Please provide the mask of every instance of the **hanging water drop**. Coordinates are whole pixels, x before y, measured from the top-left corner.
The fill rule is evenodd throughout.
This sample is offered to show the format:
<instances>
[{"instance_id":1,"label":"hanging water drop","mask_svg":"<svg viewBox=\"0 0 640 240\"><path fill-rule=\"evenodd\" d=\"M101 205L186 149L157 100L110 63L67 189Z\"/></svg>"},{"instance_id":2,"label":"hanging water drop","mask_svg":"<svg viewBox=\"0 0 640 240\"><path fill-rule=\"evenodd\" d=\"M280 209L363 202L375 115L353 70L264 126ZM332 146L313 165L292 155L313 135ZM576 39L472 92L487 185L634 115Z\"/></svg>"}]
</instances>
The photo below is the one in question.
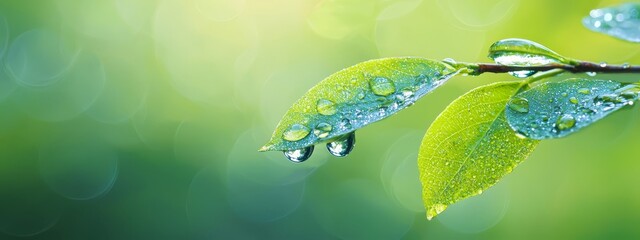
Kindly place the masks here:
<instances>
[{"instance_id":1,"label":"hanging water drop","mask_svg":"<svg viewBox=\"0 0 640 240\"><path fill-rule=\"evenodd\" d=\"M317 103L316 107L319 114L329 116L335 114L337 111L336 107L334 102L326 99L321 99L317 101Z\"/></svg>"},{"instance_id":2,"label":"hanging water drop","mask_svg":"<svg viewBox=\"0 0 640 240\"><path fill-rule=\"evenodd\" d=\"M344 157L348 155L353 149L355 145L355 132L351 132L342 136L331 142L327 143L327 148L329 152L333 155L337 157Z\"/></svg>"},{"instance_id":3,"label":"hanging water drop","mask_svg":"<svg viewBox=\"0 0 640 240\"><path fill-rule=\"evenodd\" d=\"M622 68L625 69L629 69L630 68L630 64L628 63L624 63L623 65L622 63Z\"/></svg>"},{"instance_id":4,"label":"hanging water drop","mask_svg":"<svg viewBox=\"0 0 640 240\"><path fill-rule=\"evenodd\" d=\"M323 123L319 123L314 129L313 133L319 138L326 138L332 130L333 128L330 124L322 122Z\"/></svg>"},{"instance_id":5,"label":"hanging water drop","mask_svg":"<svg viewBox=\"0 0 640 240\"><path fill-rule=\"evenodd\" d=\"M606 62L602 62L598 65L602 68L606 68L608 64Z\"/></svg>"},{"instance_id":6,"label":"hanging water drop","mask_svg":"<svg viewBox=\"0 0 640 240\"><path fill-rule=\"evenodd\" d=\"M394 83L390 80L386 78L382 77L378 77L374 78L369 81L369 85L374 94L375 94L379 96L387 96L395 92L396 91Z\"/></svg>"},{"instance_id":7,"label":"hanging water drop","mask_svg":"<svg viewBox=\"0 0 640 240\"><path fill-rule=\"evenodd\" d=\"M528 113L529 111L529 103L527 99L519 97L518 97L511 99L511 100L508 105L511 110L521 113Z\"/></svg>"},{"instance_id":8,"label":"hanging water drop","mask_svg":"<svg viewBox=\"0 0 640 240\"><path fill-rule=\"evenodd\" d=\"M299 124L293 124L292 126L283 133L283 139L289 141L296 141L300 140L304 138L310 133L310 129L307 127L303 125Z\"/></svg>"},{"instance_id":9,"label":"hanging water drop","mask_svg":"<svg viewBox=\"0 0 640 240\"><path fill-rule=\"evenodd\" d=\"M563 114L565 115L560 116L556 122L556 128L561 131L569 129L575 126L576 121L574 117L572 115L568 114Z\"/></svg>"},{"instance_id":10,"label":"hanging water drop","mask_svg":"<svg viewBox=\"0 0 640 240\"><path fill-rule=\"evenodd\" d=\"M597 73L595 72L586 72L587 75L593 77L597 75Z\"/></svg>"},{"instance_id":11,"label":"hanging water drop","mask_svg":"<svg viewBox=\"0 0 640 240\"><path fill-rule=\"evenodd\" d=\"M526 78L531 76L535 74L537 72L535 71L527 70L523 70L521 71L517 71L507 72L511 75L518 78Z\"/></svg>"},{"instance_id":12,"label":"hanging water drop","mask_svg":"<svg viewBox=\"0 0 640 240\"><path fill-rule=\"evenodd\" d=\"M283 152L286 158L295 163L301 163L308 159L312 154L314 149L313 145L300 149L292 150Z\"/></svg>"}]
</instances>

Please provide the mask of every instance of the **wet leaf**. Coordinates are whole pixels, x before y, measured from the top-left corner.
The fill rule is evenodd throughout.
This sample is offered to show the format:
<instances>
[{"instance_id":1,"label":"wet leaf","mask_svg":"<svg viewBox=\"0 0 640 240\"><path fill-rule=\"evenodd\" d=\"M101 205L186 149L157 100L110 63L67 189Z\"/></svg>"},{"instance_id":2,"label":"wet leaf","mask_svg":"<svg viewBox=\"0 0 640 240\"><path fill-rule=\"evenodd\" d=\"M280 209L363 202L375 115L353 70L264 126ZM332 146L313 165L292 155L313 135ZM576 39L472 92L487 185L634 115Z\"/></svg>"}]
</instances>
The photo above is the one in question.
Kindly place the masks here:
<instances>
[{"instance_id":1,"label":"wet leaf","mask_svg":"<svg viewBox=\"0 0 640 240\"><path fill-rule=\"evenodd\" d=\"M593 31L605 34L624 40L632 42L640 42L640 3L626 3L620 5L604 8L591 10L588 16L584 18L582 22L584 26Z\"/></svg>"},{"instance_id":2,"label":"wet leaf","mask_svg":"<svg viewBox=\"0 0 640 240\"><path fill-rule=\"evenodd\" d=\"M638 99L638 92L640 92L640 85L636 84L624 85L614 81L590 79L579 79L575 78L557 82L549 82L541 84L527 91L517 94L510 102L507 108L506 115L510 126L520 134L528 138L537 139L546 139L563 137L587 126L628 105L632 105L634 101ZM526 107L522 104L526 102Z\"/></svg>"},{"instance_id":3,"label":"wet leaf","mask_svg":"<svg viewBox=\"0 0 640 240\"><path fill-rule=\"evenodd\" d=\"M507 39L501 40L493 44L490 48L488 57L492 59L497 63L502 65L521 66L536 66L554 63L562 63L571 64L572 60L565 58L552 50L542 45L532 41L524 39L510 38L512 39ZM511 75L522 78L531 76L537 72L525 70L521 71L510 72Z\"/></svg>"},{"instance_id":4,"label":"wet leaf","mask_svg":"<svg viewBox=\"0 0 640 240\"><path fill-rule=\"evenodd\" d=\"M288 110L276 128L270 140L260 151L282 151L300 149L336 138L354 131L367 125L385 118L411 105L418 99L443 83L459 71L447 63L421 58L405 57L403 58L389 58L367 61L342 70L328 77L312 88Z\"/></svg>"},{"instance_id":5,"label":"wet leaf","mask_svg":"<svg viewBox=\"0 0 640 240\"><path fill-rule=\"evenodd\" d=\"M423 188L423 200L427 213L427 218L430 219L445 210L447 206L465 198L479 194L493 185L505 175L509 173L533 151L539 141L519 138L513 130L507 124L504 112L507 102L523 86L518 82L502 82L479 87L465 94L453 102L440 114L427 131L420 146L418 161L420 176Z\"/></svg>"}]
</instances>

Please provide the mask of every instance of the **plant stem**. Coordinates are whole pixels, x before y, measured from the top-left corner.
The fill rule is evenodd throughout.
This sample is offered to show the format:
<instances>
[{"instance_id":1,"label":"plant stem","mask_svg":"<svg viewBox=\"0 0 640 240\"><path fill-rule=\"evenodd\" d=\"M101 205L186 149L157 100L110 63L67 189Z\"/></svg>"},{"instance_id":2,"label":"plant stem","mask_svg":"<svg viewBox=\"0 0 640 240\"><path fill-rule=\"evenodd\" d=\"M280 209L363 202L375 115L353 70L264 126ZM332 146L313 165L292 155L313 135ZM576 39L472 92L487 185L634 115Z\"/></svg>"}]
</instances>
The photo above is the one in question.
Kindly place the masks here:
<instances>
[{"instance_id":1,"label":"plant stem","mask_svg":"<svg viewBox=\"0 0 640 240\"><path fill-rule=\"evenodd\" d=\"M631 66L627 64L621 65L616 65L600 64L589 62L577 62L576 65L563 64L557 63L535 66L514 66L486 63L478 63L476 68L473 74L492 73L502 73L527 70L541 72L557 69L561 69L573 73L591 72L604 73L640 73L640 66Z\"/></svg>"}]
</instances>

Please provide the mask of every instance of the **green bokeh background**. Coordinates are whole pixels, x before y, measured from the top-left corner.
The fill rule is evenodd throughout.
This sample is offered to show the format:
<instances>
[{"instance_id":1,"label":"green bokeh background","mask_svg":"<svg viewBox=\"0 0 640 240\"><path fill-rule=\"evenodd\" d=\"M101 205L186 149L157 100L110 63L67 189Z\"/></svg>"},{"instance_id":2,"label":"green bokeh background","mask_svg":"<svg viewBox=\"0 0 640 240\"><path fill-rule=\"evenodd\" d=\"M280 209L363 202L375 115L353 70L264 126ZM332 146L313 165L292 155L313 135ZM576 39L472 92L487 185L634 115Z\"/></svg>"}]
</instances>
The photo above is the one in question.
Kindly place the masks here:
<instances>
[{"instance_id":1,"label":"green bokeh background","mask_svg":"<svg viewBox=\"0 0 640 240\"><path fill-rule=\"evenodd\" d=\"M514 79L507 75L486 74L480 77L458 77L398 115L358 131L355 151L347 158L333 158L319 146L311 159L302 164L291 164L279 152L257 153L288 107L318 81L340 69L368 59L392 56L421 56L436 59L449 57L461 61L487 61L486 48L499 39L517 37L537 41L567 56L585 60L640 64L640 46L588 31L580 25L590 9L620 3L616 1L493 0L481 1L457 0L102 0L95 1L63 0L23 1L0 1L0 145L0 239L462 239L604 239L640 237L640 150L638 143L640 112L637 107L617 113L568 138L543 142L529 159L493 188L478 196L456 204L432 221L427 221L421 204L416 159L421 137L438 113L456 97L473 88L490 82ZM638 79L632 75L597 76L629 81Z\"/></svg>"}]
</instances>

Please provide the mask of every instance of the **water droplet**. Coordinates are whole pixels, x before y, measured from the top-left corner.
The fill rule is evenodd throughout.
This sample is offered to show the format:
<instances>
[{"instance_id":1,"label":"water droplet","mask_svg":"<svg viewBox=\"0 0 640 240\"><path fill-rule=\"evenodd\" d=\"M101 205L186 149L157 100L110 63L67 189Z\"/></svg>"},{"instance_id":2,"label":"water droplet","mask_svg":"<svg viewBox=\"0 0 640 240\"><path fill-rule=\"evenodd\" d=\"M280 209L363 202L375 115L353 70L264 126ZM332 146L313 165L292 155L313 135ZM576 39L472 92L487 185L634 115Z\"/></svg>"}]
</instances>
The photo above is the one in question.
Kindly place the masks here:
<instances>
[{"instance_id":1,"label":"water droplet","mask_svg":"<svg viewBox=\"0 0 640 240\"><path fill-rule=\"evenodd\" d=\"M580 101L575 97L570 97L569 100L569 102L573 104L576 104Z\"/></svg>"},{"instance_id":2,"label":"water droplet","mask_svg":"<svg viewBox=\"0 0 640 240\"><path fill-rule=\"evenodd\" d=\"M334 102L326 99L321 99L317 101L317 111L322 115L324 115L329 116L335 114L337 111L336 107Z\"/></svg>"},{"instance_id":3,"label":"water droplet","mask_svg":"<svg viewBox=\"0 0 640 240\"><path fill-rule=\"evenodd\" d=\"M350 120L345 118L343 119L342 119L340 123L340 127L344 130L345 129L351 129L352 126Z\"/></svg>"},{"instance_id":4,"label":"water droplet","mask_svg":"<svg viewBox=\"0 0 640 240\"><path fill-rule=\"evenodd\" d=\"M361 100L364 99L365 95L366 94L362 91L359 91L357 94L357 98Z\"/></svg>"},{"instance_id":5,"label":"water droplet","mask_svg":"<svg viewBox=\"0 0 640 240\"><path fill-rule=\"evenodd\" d=\"M529 104L528 100L524 98L517 97L512 99L511 100L508 105L511 110L521 113L528 113L529 111Z\"/></svg>"},{"instance_id":6,"label":"water droplet","mask_svg":"<svg viewBox=\"0 0 640 240\"><path fill-rule=\"evenodd\" d=\"M572 115L568 114L563 114L565 115L560 116L556 122L556 128L561 131L569 129L575 126L576 121L574 117Z\"/></svg>"},{"instance_id":7,"label":"water droplet","mask_svg":"<svg viewBox=\"0 0 640 240\"><path fill-rule=\"evenodd\" d=\"M370 87L374 94L378 95L379 96L387 96L395 92L396 91L394 83L388 79L383 77L376 77L369 81L369 83Z\"/></svg>"},{"instance_id":8,"label":"water droplet","mask_svg":"<svg viewBox=\"0 0 640 240\"><path fill-rule=\"evenodd\" d=\"M309 158L312 155L314 148L313 144L311 146L300 149L293 150L289 151L285 151L283 152L286 158L295 163L299 163L303 162Z\"/></svg>"},{"instance_id":9,"label":"water droplet","mask_svg":"<svg viewBox=\"0 0 640 240\"><path fill-rule=\"evenodd\" d=\"M409 98L413 96L414 94L414 92L408 89L406 89L402 91L402 95L406 98Z\"/></svg>"},{"instance_id":10,"label":"water droplet","mask_svg":"<svg viewBox=\"0 0 640 240\"><path fill-rule=\"evenodd\" d=\"M326 123L322 122L324 123L319 123L314 129L313 133L319 138L326 138L332 130L333 128L330 124Z\"/></svg>"},{"instance_id":11,"label":"water droplet","mask_svg":"<svg viewBox=\"0 0 640 240\"><path fill-rule=\"evenodd\" d=\"M457 63L454 59L450 58L446 58L442 60L444 61L442 62L444 62L450 65L456 65Z\"/></svg>"},{"instance_id":12,"label":"water droplet","mask_svg":"<svg viewBox=\"0 0 640 240\"><path fill-rule=\"evenodd\" d=\"M613 103L611 102L605 102L603 105L602 110L604 111L608 111L612 110L617 106Z\"/></svg>"},{"instance_id":13,"label":"water droplet","mask_svg":"<svg viewBox=\"0 0 640 240\"><path fill-rule=\"evenodd\" d=\"M608 67L607 66L608 64L606 62L602 62L598 65L602 68Z\"/></svg>"},{"instance_id":14,"label":"water droplet","mask_svg":"<svg viewBox=\"0 0 640 240\"><path fill-rule=\"evenodd\" d=\"M447 207L447 205L443 204L435 204L430 208L428 209L427 214L427 219L430 220L437 215L443 212Z\"/></svg>"},{"instance_id":15,"label":"water droplet","mask_svg":"<svg viewBox=\"0 0 640 240\"><path fill-rule=\"evenodd\" d=\"M535 74L536 72L537 71L523 70L521 71L515 71L509 72L509 74L515 77L520 78L526 78L531 76Z\"/></svg>"},{"instance_id":16,"label":"water droplet","mask_svg":"<svg viewBox=\"0 0 640 240\"><path fill-rule=\"evenodd\" d=\"M562 97L567 97L568 95L568 93L566 92L564 92L562 93L561 94Z\"/></svg>"},{"instance_id":17,"label":"water droplet","mask_svg":"<svg viewBox=\"0 0 640 240\"><path fill-rule=\"evenodd\" d=\"M629 69L630 68L630 64L628 63L624 63L623 65L622 63L622 68L625 69Z\"/></svg>"},{"instance_id":18,"label":"water droplet","mask_svg":"<svg viewBox=\"0 0 640 240\"><path fill-rule=\"evenodd\" d=\"M288 141L296 141L300 140L304 138L310 133L310 129L307 127L303 125L299 124L293 124L292 126L283 133L283 139L287 140Z\"/></svg>"},{"instance_id":19,"label":"water droplet","mask_svg":"<svg viewBox=\"0 0 640 240\"><path fill-rule=\"evenodd\" d=\"M579 90L578 88L578 93L585 94L590 94L591 92L591 90L587 88L580 88Z\"/></svg>"},{"instance_id":20,"label":"water droplet","mask_svg":"<svg viewBox=\"0 0 640 240\"><path fill-rule=\"evenodd\" d=\"M599 101L600 101L608 103L621 103L626 102L626 99L617 94L604 94L599 96L594 100Z\"/></svg>"},{"instance_id":21,"label":"water droplet","mask_svg":"<svg viewBox=\"0 0 640 240\"><path fill-rule=\"evenodd\" d=\"M593 77L597 75L597 73L595 72L586 72L587 75Z\"/></svg>"},{"instance_id":22,"label":"water droplet","mask_svg":"<svg viewBox=\"0 0 640 240\"><path fill-rule=\"evenodd\" d=\"M355 132L351 132L342 136L331 142L327 143L327 148L329 152L333 155L337 157L344 157L348 155L353 149L355 145Z\"/></svg>"}]
</instances>

